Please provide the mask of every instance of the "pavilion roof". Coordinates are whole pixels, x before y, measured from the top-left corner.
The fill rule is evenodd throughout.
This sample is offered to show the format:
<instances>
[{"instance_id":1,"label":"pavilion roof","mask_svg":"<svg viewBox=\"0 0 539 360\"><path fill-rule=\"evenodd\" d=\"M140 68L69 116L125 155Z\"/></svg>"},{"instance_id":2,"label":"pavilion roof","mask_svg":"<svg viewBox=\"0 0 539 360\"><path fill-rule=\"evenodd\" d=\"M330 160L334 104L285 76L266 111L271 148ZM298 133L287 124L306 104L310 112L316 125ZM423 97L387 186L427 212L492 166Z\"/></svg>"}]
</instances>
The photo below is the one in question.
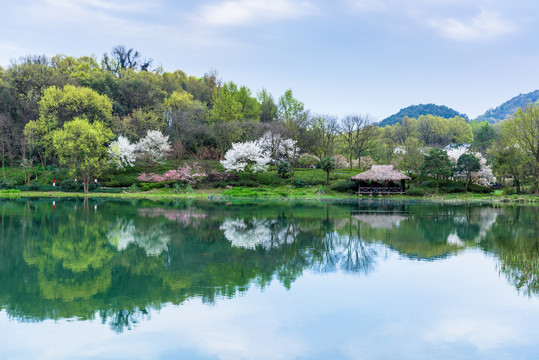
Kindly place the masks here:
<instances>
[{"instance_id":1,"label":"pavilion roof","mask_svg":"<svg viewBox=\"0 0 539 360\"><path fill-rule=\"evenodd\" d=\"M371 169L360 174L356 175L351 178L351 181L390 181L411 180L411 178L398 171L393 169L393 165L372 165Z\"/></svg>"}]
</instances>

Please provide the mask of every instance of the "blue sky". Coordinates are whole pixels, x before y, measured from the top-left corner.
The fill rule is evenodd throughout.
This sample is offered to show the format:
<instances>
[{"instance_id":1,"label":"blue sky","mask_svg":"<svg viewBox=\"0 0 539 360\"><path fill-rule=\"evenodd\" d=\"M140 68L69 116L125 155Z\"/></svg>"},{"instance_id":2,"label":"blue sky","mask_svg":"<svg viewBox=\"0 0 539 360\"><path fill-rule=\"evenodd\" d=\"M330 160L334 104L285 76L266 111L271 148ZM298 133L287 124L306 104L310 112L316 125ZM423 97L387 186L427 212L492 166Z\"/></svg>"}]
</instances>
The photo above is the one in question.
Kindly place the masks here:
<instances>
[{"instance_id":1,"label":"blue sky","mask_svg":"<svg viewBox=\"0 0 539 360\"><path fill-rule=\"evenodd\" d=\"M539 2L528 0L503 1L499 0L251 0L148 1L134 0L0 0L3 29L0 33L0 65L7 66L10 60L29 54L44 54L51 56L60 53L75 56L94 54L99 57L119 43L136 49L169 71L180 69L191 75L201 76L210 69L216 69L224 81L232 80L257 91L264 87L277 97L290 87L312 112L342 115L350 113L367 113L380 120L411 104L428 103L443 104L474 117L516 95L539 89L539 61L538 32Z\"/></svg>"}]
</instances>

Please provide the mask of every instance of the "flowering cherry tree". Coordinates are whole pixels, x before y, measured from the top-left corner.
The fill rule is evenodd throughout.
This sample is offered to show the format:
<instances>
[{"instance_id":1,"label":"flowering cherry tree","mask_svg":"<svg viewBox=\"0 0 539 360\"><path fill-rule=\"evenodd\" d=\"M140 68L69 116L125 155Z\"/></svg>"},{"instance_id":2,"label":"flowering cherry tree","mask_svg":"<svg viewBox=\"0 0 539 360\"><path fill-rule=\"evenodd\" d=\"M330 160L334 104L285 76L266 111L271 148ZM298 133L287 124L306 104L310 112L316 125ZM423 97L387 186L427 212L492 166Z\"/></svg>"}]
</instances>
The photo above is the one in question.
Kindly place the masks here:
<instances>
[{"instance_id":1,"label":"flowering cherry tree","mask_svg":"<svg viewBox=\"0 0 539 360\"><path fill-rule=\"evenodd\" d=\"M136 148L136 144L131 144L129 140L125 136L121 136L115 141L111 142L108 149L108 153L112 164L118 169L122 169L126 167L134 166L136 156L135 152Z\"/></svg>"},{"instance_id":2,"label":"flowering cherry tree","mask_svg":"<svg viewBox=\"0 0 539 360\"><path fill-rule=\"evenodd\" d=\"M197 163L193 163L193 165L186 164L182 167L174 170L170 170L161 175L153 173L144 173L140 174L137 178L138 181L143 182L157 183L161 182L172 181L187 183L192 185L203 180L207 175L207 174L203 172L199 165Z\"/></svg>"},{"instance_id":3,"label":"flowering cherry tree","mask_svg":"<svg viewBox=\"0 0 539 360\"><path fill-rule=\"evenodd\" d=\"M138 153L146 157L153 162L161 162L165 157L167 153L171 151L171 146L168 141L168 136L163 135L160 131L150 130L144 138L136 145L136 149Z\"/></svg>"},{"instance_id":4,"label":"flowering cherry tree","mask_svg":"<svg viewBox=\"0 0 539 360\"><path fill-rule=\"evenodd\" d=\"M266 171L271 160L270 158L256 142L247 142L243 143L234 143L231 149L226 152L225 159L220 162L225 168L227 172L238 171L245 171L251 173L252 178L256 172Z\"/></svg>"}]
</instances>

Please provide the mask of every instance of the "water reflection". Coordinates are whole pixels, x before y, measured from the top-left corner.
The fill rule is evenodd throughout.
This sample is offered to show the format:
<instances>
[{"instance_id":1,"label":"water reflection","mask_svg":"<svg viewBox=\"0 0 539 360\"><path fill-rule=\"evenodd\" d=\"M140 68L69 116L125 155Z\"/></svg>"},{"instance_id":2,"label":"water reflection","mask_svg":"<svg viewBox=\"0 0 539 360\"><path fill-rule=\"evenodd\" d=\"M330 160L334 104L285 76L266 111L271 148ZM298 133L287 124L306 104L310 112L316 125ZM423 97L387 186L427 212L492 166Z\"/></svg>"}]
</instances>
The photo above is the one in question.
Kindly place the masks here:
<instances>
[{"instance_id":1,"label":"water reflection","mask_svg":"<svg viewBox=\"0 0 539 360\"><path fill-rule=\"evenodd\" d=\"M254 285L264 288L273 281L278 281L288 288L306 271L325 272L339 271L364 276L376 271L376 266L392 251L408 259L433 261L453 255L470 248L478 249L499 259L499 271L520 293L531 296L539 293L539 221L537 208L523 207L456 206L371 203L367 204L272 203L227 205L222 203L190 202L153 203L148 201L132 202L93 200L87 201L59 200L52 206L50 201L19 200L1 202L0 304L12 318L22 321L68 318L89 319L100 318L118 332L129 329L166 303L180 304L190 298L200 298L211 304L221 297L232 297Z\"/></svg>"}]
</instances>

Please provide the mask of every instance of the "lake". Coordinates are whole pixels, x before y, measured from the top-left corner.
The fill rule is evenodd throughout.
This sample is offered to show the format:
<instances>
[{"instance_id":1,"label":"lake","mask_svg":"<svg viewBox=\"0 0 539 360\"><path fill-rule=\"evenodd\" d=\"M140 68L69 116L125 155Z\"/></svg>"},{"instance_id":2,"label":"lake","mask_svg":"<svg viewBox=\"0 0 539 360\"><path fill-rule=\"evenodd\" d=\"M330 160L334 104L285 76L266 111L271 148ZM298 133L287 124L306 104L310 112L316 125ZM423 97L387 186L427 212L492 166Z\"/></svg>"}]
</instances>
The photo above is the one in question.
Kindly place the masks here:
<instances>
[{"instance_id":1,"label":"lake","mask_svg":"<svg viewBox=\"0 0 539 360\"><path fill-rule=\"evenodd\" d=\"M0 254L0 359L434 359L538 359L539 351L539 208L528 206L460 205L377 201L345 202L215 202L196 200L157 202L146 200L40 200L0 200L1 231Z\"/></svg>"}]
</instances>

